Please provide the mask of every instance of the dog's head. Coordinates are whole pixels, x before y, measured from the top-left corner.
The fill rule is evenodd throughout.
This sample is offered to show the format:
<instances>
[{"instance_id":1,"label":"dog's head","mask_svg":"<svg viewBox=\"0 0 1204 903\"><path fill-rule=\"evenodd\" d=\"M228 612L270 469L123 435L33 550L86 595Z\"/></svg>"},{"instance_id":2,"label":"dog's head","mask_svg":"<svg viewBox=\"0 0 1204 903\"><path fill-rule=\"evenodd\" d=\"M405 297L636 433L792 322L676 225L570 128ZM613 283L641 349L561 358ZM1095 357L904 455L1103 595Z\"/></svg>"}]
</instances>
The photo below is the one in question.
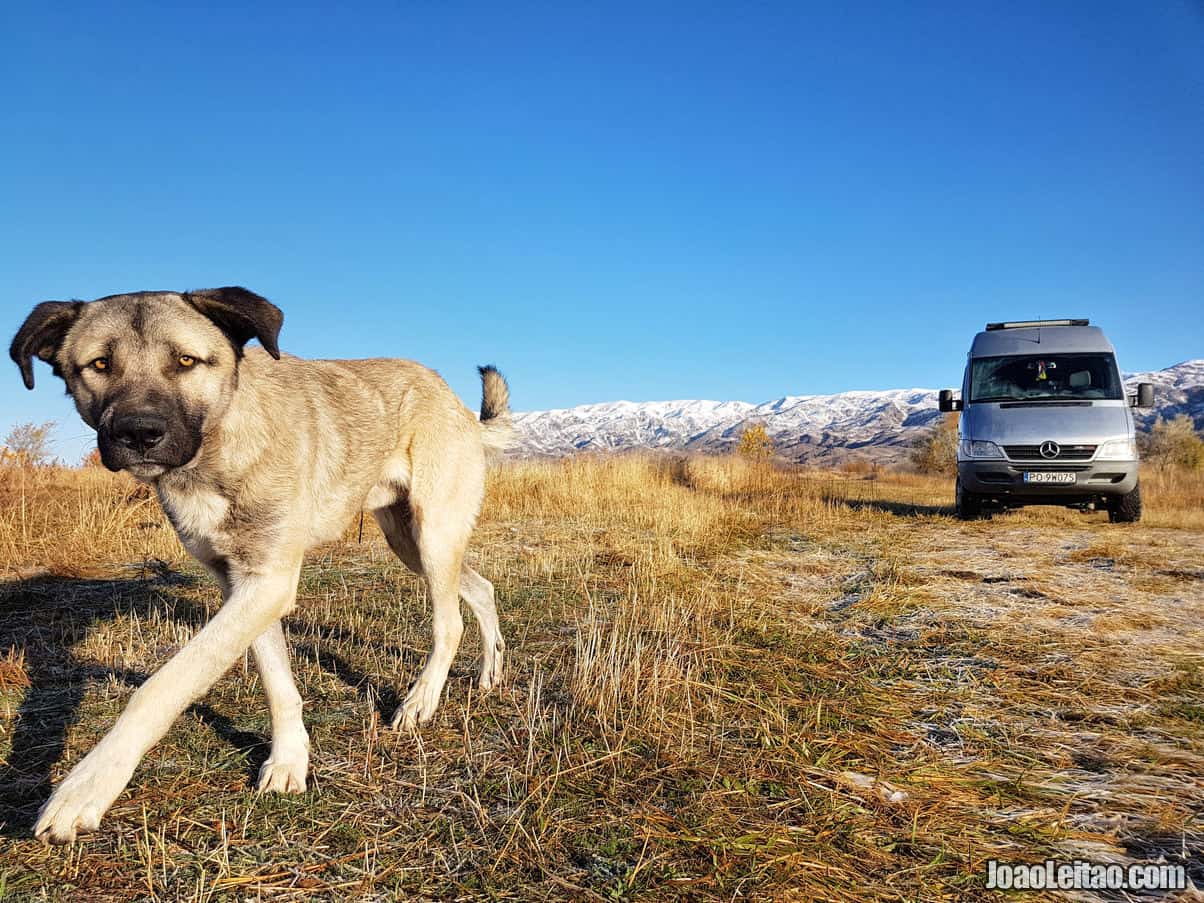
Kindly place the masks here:
<instances>
[{"instance_id":1,"label":"dog's head","mask_svg":"<svg viewBox=\"0 0 1204 903\"><path fill-rule=\"evenodd\" d=\"M277 342L284 315L273 303L241 287L186 292L144 292L116 295L89 302L44 302L36 306L14 337L9 354L19 366L26 388L34 388L33 358L41 358L64 382L83 420L96 430L103 464L112 471L125 469L137 478L149 480L192 462L198 455L207 429L225 413L238 383L238 367L246 342L256 337L271 356L280 358Z\"/></svg>"}]
</instances>

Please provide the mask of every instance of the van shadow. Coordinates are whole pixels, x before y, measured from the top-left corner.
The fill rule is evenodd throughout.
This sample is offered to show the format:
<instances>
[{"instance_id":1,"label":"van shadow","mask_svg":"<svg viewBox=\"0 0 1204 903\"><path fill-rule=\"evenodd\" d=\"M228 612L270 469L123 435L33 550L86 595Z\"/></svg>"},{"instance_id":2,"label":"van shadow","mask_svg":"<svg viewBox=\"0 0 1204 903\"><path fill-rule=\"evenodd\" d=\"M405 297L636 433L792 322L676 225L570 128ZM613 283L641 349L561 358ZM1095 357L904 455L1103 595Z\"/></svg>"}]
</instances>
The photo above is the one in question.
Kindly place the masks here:
<instances>
[{"instance_id":1,"label":"van shadow","mask_svg":"<svg viewBox=\"0 0 1204 903\"><path fill-rule=\"evenodd\" d=\"M946 506L911 503L874 499L850 499L837 496L829 498L830 502L839 503L854 511L867 511L887 513L899 517L913 517L943 515L954 515L955 509L951 506Z\"/></svg>"},{"instance_id":2,"label":"van shadow","mask_svg":"<svg viewBox=\"0 0 1204 903\"><path fill-rule=\"evenodd\" d=\"M199 629L213 612L179 591L203 580L160 565L132 579L93 579L42 577L0 583L0 693L25 692L11 719L11 744L0 764L0 836L28 837L40 806L50 795L52 770L65 751L68 730L77 720L88 686L111 680L134 689L149 678L149 671L105 666L81 660L74 650L96 627L122 616L161 617ZM270 737L241 729L227 716L200 701L186 711L241 753L247 765L247 782L252 782L269 753ZM391 688L379 687L336 655L306 643L296 643L292 655L308 659L358 691L367 692L386 718L397 704L397 693ZM332 629L293 619L285 621L291 630L320 638Z\"/></svg>"}]
</instances>

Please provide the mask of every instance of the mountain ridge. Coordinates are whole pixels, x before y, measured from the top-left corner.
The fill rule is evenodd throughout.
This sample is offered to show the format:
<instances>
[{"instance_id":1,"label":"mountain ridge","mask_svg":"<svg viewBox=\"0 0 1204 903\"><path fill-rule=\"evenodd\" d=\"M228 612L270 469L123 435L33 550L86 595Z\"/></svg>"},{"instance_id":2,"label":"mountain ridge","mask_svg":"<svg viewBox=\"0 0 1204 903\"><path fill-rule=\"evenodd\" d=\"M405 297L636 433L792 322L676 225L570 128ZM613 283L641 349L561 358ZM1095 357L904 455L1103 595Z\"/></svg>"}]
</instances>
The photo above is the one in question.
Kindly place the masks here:
<instances>
[{"instance_id":1,"label":"mountain ridge","mask_svg":"<svg viewBox=\"0 0 1204 903\"><path fill-rule=\"evenodd\" d=\"M941 416L937 408L937 390L917 387L906 389L860 390L824 395L786 395L761 403L691 399L647 402L613 401L513 415L519 438L513 453L519 456L558 457L587 451L612 452L640 449L721 453L732 450L744 430L757 422L765 426L781 458L808 463L835 463L855 456L883 463L899 463L922 431L934 425ZM1204 428L1204 359L1191 359L1157 371L1123 374L1127 387L1146 380L1155 384L1155 409L1135 412L1140 428L1147 429L1159 415L1169 418L1186 412L1199 428Z\"/></svg>"}]
</instances>

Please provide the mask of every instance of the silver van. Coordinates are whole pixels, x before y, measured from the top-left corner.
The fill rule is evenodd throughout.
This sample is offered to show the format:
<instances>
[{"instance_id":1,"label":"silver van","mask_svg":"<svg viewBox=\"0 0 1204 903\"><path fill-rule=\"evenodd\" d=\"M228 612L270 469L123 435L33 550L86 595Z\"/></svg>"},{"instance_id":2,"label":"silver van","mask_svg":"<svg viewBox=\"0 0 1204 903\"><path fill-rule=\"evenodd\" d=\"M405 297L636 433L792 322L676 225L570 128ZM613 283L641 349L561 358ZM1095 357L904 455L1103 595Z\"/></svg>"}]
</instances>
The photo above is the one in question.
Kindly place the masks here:
<instances>
[{"instance_id":1,"label":"silver van","mask_svg":"<svg viewBox=\"0 0 1204 903\"><path fill-rule=\"evenodd\" d=\"M1136 522L1142 515L1134 421L1130 408L1153 406L1153 384L1140 383L1134 396L1126 396L1112 346L1101 330L1084 319L992 323L975 336L968 358L959 399L951 389L939 393L940 411L960 411L956 503L958 517L973 520L992 510L1038 504L1063 505L1089 511L1106 508L1112 522Z\"/></svg>"}]
</instances>

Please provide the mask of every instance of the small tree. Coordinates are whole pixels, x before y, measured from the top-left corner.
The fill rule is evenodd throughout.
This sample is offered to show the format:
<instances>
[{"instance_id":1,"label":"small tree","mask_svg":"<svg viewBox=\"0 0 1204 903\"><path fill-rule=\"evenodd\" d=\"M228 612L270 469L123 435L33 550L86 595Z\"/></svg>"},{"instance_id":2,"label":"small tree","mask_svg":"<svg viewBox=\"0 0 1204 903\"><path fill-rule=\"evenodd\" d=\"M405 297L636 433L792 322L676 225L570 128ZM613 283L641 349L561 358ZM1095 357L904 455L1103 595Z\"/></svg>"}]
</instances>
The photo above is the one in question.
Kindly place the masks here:
<instances>
[{"instance_id":1,"label":"small tree","mask_svg":"<svg viewBox=\"0 0 1204 903\"><path fill-rule=\"evenodd\" d=\"M946 416L934 427L924 432L913 442L909 457L912 466L920 473L953 476L956 472L956 461L958 438L958 415L954 413Z\"/></svg>"},{"instance_id":2,"label":"small tree","mask_svg":"<svg viewBox=\"0 0 1204 903\"><path fill-rule=\"evenodd\" d=\"M739 455L754 464L766 464L773 458L774 452L773 442L763 424L755 424L744 431L739 441L738 450Z\"/></svg>"},{"instance_id":3,"label":"small tree","mask_svg":"<svg viewBox=\"0 0 1204 903\"><path fill-rule=\"evenodd\" d=\"M1168 421L1159 416L1148 433L1138 435L1138 440L1142 457L1150 464L1158 468L1191 471L1204 469L1204 439L1196 430L1192 420L1187 414L1182 414Z\"/></svg>"},{"instance_id":4,"label":"small tree","mask_svg":"<svg viewBox=\"0 0 1204 903\"><path fill-rule=\"evenodd\" d=\"M39 425L31 422L15 424L3 439L7 461L22 467L34 467L45 466L52 463L51 444L51 435L56 426L56 422L50 421Z\"/></svg>"},{"instance_id":5,"label":"small tree","mask_svg":"<svg viewBox=\"0 0 1204 903\"><path fill-rule=\"evenodd\" d=\"M87 468L102 467L102 462L100 452L98 448L93 448L85 455L81 461L81 467Z\"/></svg>"}]
</instances>

